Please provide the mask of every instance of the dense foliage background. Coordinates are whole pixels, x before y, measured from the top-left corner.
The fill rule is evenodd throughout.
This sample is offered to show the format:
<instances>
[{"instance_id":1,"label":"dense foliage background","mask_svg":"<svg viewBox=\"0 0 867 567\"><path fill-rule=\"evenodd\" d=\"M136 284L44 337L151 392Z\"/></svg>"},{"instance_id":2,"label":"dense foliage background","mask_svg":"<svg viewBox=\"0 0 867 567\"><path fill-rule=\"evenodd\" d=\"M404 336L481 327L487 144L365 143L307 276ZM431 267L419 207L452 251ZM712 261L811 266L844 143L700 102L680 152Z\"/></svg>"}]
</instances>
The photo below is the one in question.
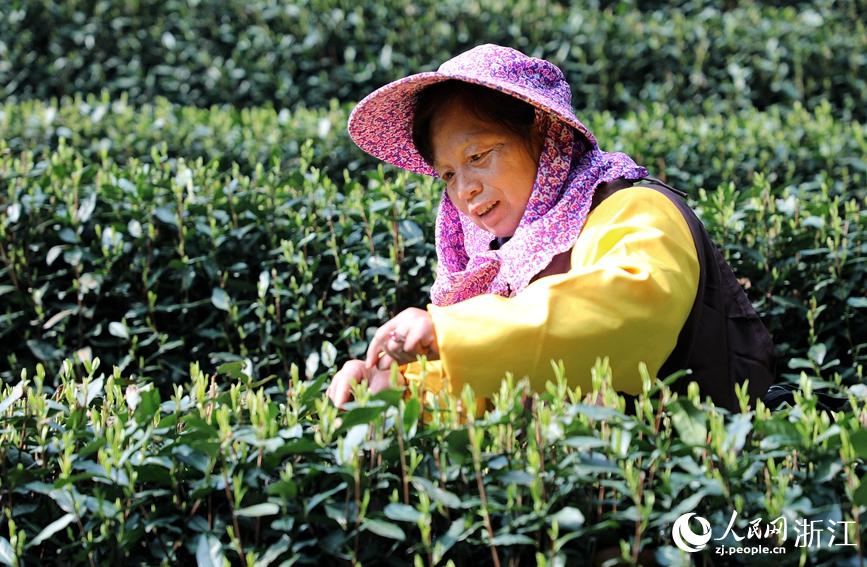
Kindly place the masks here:
<instances>
[{"instance_id":1,"label":"dense foliage background","mask_svg":"<svg viewBox=\"0 0 867 567\"><path fill-rule=\"evenodd\" d=\"M858 564L864 529L866 443L863 364L867 355L867 137L866 132L867 10L861 2L713 3L597 2L578 8L557 2L353 2L77 1L11 0L0 5L0 373L0 395L0 563L222 562L464 563L471 561L552 564L620 557L623 562L677 564L690 560L671 543L670 524L684 511L696 511L721 530L736 509L743 528L753 516L851 520L851 547L797 548L792 530L784 558L734 556L725 561ZM585 405L588 394L557 384L532 403L521 403L521 386L511 383L485 419L467 424L454 409L432 411L428 397L364 396L340 419L320 394L325 381L346 358L362 353L375 326L407 306L424 306L434 270L433 221L440 188L435 181L381 166L350 143L344 125L355 101L390 79L431 68L464 49L485 41L509 45L554 61L568 74L578 113L608 151L623 151L686 193L726 255L776 341L778 381L801 389L796 405L771 414L760 406L731 417L693 397L670 400L666 387L648 379L646 410L629 416L612 393L604 364L594 371L594 391L606 395L604 407ZM850 401L835 415L817 410L816 391ZM694 560L719 561L708 548Z\"/></svg>"}]
</instances>

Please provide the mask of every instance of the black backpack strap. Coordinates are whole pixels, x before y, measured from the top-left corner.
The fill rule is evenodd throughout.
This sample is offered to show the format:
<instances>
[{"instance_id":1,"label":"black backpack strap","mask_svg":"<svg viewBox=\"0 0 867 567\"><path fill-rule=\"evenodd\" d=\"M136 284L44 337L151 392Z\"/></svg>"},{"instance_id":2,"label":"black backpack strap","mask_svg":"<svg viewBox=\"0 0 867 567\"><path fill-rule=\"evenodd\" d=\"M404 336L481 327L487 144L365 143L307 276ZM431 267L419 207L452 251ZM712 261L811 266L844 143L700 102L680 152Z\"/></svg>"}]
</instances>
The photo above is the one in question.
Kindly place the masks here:
<instances>
[{"instance_id":1,"label":"black backpack strap","mask_svg":"<svg viewBox=\"0 0 867 567\"><path fill-rule=\"evenodd\" d=\"M674 188L657 178L647 176L637 179L632 179L620 178L598 185L594 193L590 210L592 210L608 197L619 190L636 186L643 186L666 190L674 193L685 200L688 196L687 193Z\"/></svg>"},{"instance_id":2,"label":"black backpack strap","mask_svg":"<svg viewBox=\"0 0 867 567\"><path fill-rule=\"evenodd\" d=\"M671 186L657 178L646 176L636 181L635 186L643 186L666 190L674 193L684 199L688 199L688 194Z\"/></svg>"},{"instance_id":3,"label":"black backpack strap","mask_svg":"<svg viewBox=\"0 0 867 567\"><path fill-rule=\"evenodd\" d=\"M617 179L599 184L596 188L593 195L590 211L594 209L603 201L614 193L622 189L632 187L636 185L640 179L635 179L617 178Z\"/></svg>"}]
</instances>

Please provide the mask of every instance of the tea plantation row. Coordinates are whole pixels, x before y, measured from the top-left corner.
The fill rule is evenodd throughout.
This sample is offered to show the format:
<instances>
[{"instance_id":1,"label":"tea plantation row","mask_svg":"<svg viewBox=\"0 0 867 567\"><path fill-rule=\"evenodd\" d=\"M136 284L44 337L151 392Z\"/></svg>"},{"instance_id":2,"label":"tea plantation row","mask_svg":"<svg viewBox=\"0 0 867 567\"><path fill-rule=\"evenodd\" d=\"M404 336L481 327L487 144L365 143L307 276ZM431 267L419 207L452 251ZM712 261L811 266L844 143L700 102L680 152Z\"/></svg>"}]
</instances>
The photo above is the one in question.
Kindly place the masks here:
<instances>
[{"instance_id":1,"label":"tea plantation row","mask_svg":"<svg viewBox=\"0 0 867 567\"><path fill-rule=\"evenodd\" d=\"M171 104L165 99L142 105L131 104L127 95L113 100L106 90L97 96L78 96L50 102L31 101L0 104L0 136L13 154L27 150L37 154L57 148L61 138L89 161L107 158L124 164L132 157L148 162L155 147L163 147L167 158L217 160L222 171L237 163L243 174L251 174L258 165L297 166L300 146L307 139L314 139L312 163L333 179L342 179L344 168L353 173L375 168L378 161L359 151L346 134L346 122L352 104L341 105L334 101L324 108L249 108L213 107L206 109ZM849 196L864 190L867 173L867 138L863 123L838 117L827 102L810 111L797 103L792 107L776 105L762 111L751 109L725 114L714 113L712 107L689 117L675 113L665 104L640 105L622 114L608 112L578 112L581 118L600 140L602 150L627 152L693 195L699 187L712 188L729 180L739 186L750 183L755 172L762 172L772 183L783 186L823 180L834 195Z\"/></svg>"},{"instance_id":2,"label":"tea plantation row","mask_svg":"<svg viewBox=\"0 0 867 567\"><path fill-rule=\"evenodd\" d=\"M488 42L512 46L548 59L563 68L574 91L574 103L579 109L624 111L648 102L666 102L678 113L693 112L707 105L718 112L799 101L811 109L827 100L837 112L865 121L867 105L867 10L860 0L816 0L781 7L758 2L687 2L676 8L660 2L569 2L513 0L443 0L364 2L341 0L307 0L288 4L275 0L163 0L64 2L45 0L14 0L0 4L0 98L44 98L109 90L114 98L128 92L135 103L148 102L161 94L178 103L201 106L223 103L245 106L323 106L332 98L352 102L384 83L411 72L429 70L469 47Z\"/></svg>"},{"instance_id":3,"label":"tea plantation row","mask_svg":"<svg viewBox=\"0 0 867 567\"><path fill-rule=\"evenodd\" d=\"M341 415L322 392L328 374L304 382L294 364L288 376L256 382L237 364L227 364L208 376L193 362L185 379L164 396L148 381L114 368L103 370L97 359L80 363L68 358L54 376L41 367L0 391L0 494L6 529L0 533L0 563L12 565L145 563L254 566L331 564L446 565L573 565L621 558L624 564L690 565L692 561L718 562L717 550L780 546L774 555L747 551L725 557L725 565L858 565L867 501L867 417L863 392L849 391L846 411L832 415L818 410L810 381L804 374L794 407L771 413L762 405L733 416L699 401L696 388L679 399L664 383L645 378L636 414L625 414L623 400L612 391L610 371L603 361L594 368L591 391L568 388L563 370L541 395L528 395L526 382L504 381L485 419L459 413L455 398L387 390L372 397L360 386L355 401ZM678 549L672 538L672 522L686 513L696 513L713 527L713 545L692 555ZM459 396L464 407L476 407L468 387Z\"/></svg>"},{"instance_id":4,"label":"tea plantation row","mask_svg":"<svg viewBox=\"0 0 867 567\"><path fill-rule=\"evenodd\" d=\"M0 174L7 199L0 215L0 335L8 346L0 363L0 375L8 381L40 360L54 374L65 355L90 353L166 387L182 379L191 360L199 361L209 371L224 361L243 360L257 379L276 373L285 376L293 362L315 373L318 364L362 353L371 330L405 306L425 306L434 270L433 219L441 188L436 181L380 168L325 174L314 163L333 171L338 163L362 165L367 159L350 147L341 128L346 115L340 111L199 110L161 105L135 108L122 101L89 98L57 107L31 103L5 105L0 116ZM865 295L865 135L861 124L835 121L826 110L752 111L727 118L670 119L662 107L653 106L615 121L608 113L589 120L606 149L625 149L657 174L688 191L712 235L719 241L776 340L781 378L803 368L826 381L853 384L860 379L867 334L867 299ZM314 130L322 135L297 149L288 142ZM225 165L223 151L246 165ZM266 156L276 156L269 165L252 165ZM710 187L705 180L733 179Z\"/></svg>"}]
</instances>

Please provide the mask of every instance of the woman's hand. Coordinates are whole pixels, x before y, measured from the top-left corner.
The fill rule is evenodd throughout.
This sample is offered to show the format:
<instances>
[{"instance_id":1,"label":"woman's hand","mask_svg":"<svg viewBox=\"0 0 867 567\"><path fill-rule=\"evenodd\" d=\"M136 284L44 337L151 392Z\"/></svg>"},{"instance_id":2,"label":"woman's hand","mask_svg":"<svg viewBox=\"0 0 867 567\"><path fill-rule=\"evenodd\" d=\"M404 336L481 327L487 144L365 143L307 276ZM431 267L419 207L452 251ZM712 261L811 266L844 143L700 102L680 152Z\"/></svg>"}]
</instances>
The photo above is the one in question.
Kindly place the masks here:
<instances>
[{"instance_id":1,"label":"woman's hand","mask_svg":"<svg viewBox=\"0 0 867 567\"><path fill-rule=\"evenodd\" d=\"M390 387L390 380L391 374L390 365L382 369L371 369L366 367L364 361L358 360L348 360L334 376L326 392L327 395L338 408L342 407L350 399L352 384L367 380L369 391L374 394ZM403 384L403 376L398 372L398 380Z\"/></svg>"},{"instance_id":2,"label":"woman's hand","mask_svg":"<svg viewBox=\"0 0 867 567\"><path fill-rule=\"evenodd\" d=\"M390 367L391 361L403 364L415 361L418 354L426 355L429 360L437 360L439 356L436 334L431 316L426 310L415 308L408 308L403 311L379 328L370 344L366 355L365 364L368 369Z\"/></svg>"}]
</instances>

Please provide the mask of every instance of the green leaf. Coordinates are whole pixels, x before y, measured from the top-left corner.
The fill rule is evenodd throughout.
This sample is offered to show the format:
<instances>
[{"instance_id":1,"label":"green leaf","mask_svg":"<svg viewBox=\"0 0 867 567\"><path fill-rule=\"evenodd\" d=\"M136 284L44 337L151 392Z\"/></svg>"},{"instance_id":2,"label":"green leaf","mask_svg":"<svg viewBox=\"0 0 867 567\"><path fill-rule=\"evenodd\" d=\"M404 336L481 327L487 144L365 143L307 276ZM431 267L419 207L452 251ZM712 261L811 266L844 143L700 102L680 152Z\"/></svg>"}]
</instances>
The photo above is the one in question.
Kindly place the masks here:
<instances>
[{"instance_id":1,"label":"green leaf","mask_svg":"<svg viewBox=\"0 0 867 567\"><path fill-rule=\"evenodd\" d=\"M139 404L135 410L134 414L138 423L142 424L153 418L159 412L160 404L160 399L159 392L155 389L143 391L139 390L140 398Z\"/></svg>"},{"instance_id":2,"label":"green leaf","mask_svg":"<svg viewBox=\"0 0 867 567\"><path fill-rule=\"evenodd\" d=\"M416 222L406 219L399 222L399 231L404 240L404 246L409 247L424 242L424 234L420 226Z\"/></svg>"},{"instance_id":3,"label":"green leaf","mask_svg":"<svg viewBox=\"0 0 867 567\"><path fill-rule=\"evenodd\" d=\"M407 439L412 439L415 435L418 425L419 417L421 413L421 404L417 398L412 398L406 402L403 418L403 424Z\"/></svg>"},{"instance_id":4,"label":"green leaf","mask_svg":"<svg viewBox=\"0 0 867 567\"><path fill-rule=\"evenodd\" d=\"M788 360L788 367L793 370L802 369L812 369L813 365L809 360L802 358L794 357Z\"/></svg>"},{"instance_id":5,"label":"green leaf","mask_svg":"<svg viewBox=\"0 0 867 567\"><path fill-rule=\"evenodd\" d=\"M369 428L368 424L362 423L351 427L347 432L343 440L342 446L342 450L338 456L338 462L341 464L347 464L356 450L366 438Z\"/></svg>"},{"instance_id":6,"label":"green leaf","mask_svg":"<svg viewBox=\"0 0 867 567\"><path fill-rule=\"evenodd\" d=\"M97 195L93 192L85 198L80 200L77 215L79 222L83 224L87 223L95 209Z\"/></svg>"},{"instance_id":7,"label":"green leaf","mask_svg":"<svg viewBox=\"0 0 867 567\"><path fill-rule=\"evenodd\" d=\"M177 220L176 215L173 209L170 205L165 205L155 209L154 213L157 218L164 223L175 226L177 226Z\"/></svg>"},{"instance_id":8,"label":"green leaf","mask_svg":"<svg viewBox=\"0 0 867 567\"><path fill-rule=\"evenodd\" d=\"M867 459L867 429L860 429L850 434L850 440L858 457L865 459Z\"/></svg>"},{"instance_id":9,"label":"green leaf","mask_svg":"<svg viewBox=\"0 0 867 567\"><path fill-rule=\"evenodd\" d=\"M320 361L322 362L323 366L330 369L330 368L334 367L335 360L337 356L337 350L332 343L328 341L324 341L321 346L321 354Z\"/></svg>"},{"instance_id":10,"label":"green leaf","mask_svg":"<svg viewBox=\"0 0 867 567\"><path fill-rule=\"evenodd\" d=\"M726 429L726 437L722 445L724 449L739 452L743 449L747 436L752 429L752 414L739 414L733 416Z\"/></svg>"},{"instance_id":11,"label":"green leaf","mask_svg":"<svg viewBox=\"0 0 867 567\"><path fill-rule=\"evenodd\" d=\"M295 522L295 518L292 516L285 516L271 522L271 528L275 530L287 532L291 532L294 526Z\"/></svg>"},{"instance_id":12,"label":"green leaf","mask_svg":"<svg viewBox=\"0 0 867 567\"><path fill-rule=\"evenodd\" d=\"M51 248L48 252L46 256L46 264L50 266L65 249L65 245L56 245Z\"/></svg>"},{"instance_id":13,"label":"green leaf","mask_svg":"<svg viewBox=\"0 0 867 567\"><path fill-rule=\"evenodd\" d=\"M202 534L199 537L196 554L197 567L223 567L226 561L220 541L214 537Z\"/></svg>"},{"instance_id":14,"label":"green leaf","mask_svg":"<svg viewBox=\"0 0 867 567\"><path fill-rule=\"evenodd\" d=\"M213 426L209 424L196 413L191 413L182 417L181 421L185 424L186 428L183 439L188 442L194 439L217 439L219 436L218 430Z\"/></svg>"},{"instance_id":15,"label":"green leaf","mask_svg":"<svg viewBox=\"0 0 867 567\"><path fill-rule=\"evenodd\" d=\"M227 362L222 364L217 367L217 372L223 374L227 374L233 379L239 381L243 380L244 376L242 372L246 363L242 360L237 360L235 361Z\"/></svg>"},{"instance_id":16,"label":"green leaf","mask_svg":"<svg viewBox=\"0 0 867 567\"><path fill-rule=\"evenodd\" d=\"M302 407L310 405L314 400L319 398L322 393L324 383L330 377L326 374L323 374L308 384L307 388L299 398L299 402ZM341 427L346 426L346 416L344 416L344 421Z\"/></svg>"},{"instance_id":17,"label":"green leaf","mask_svg":"<svg viewBox=\"0 0 867 567\"><path fill-rule=\"evenodd\" d=\"M817 343L810 347L808 351L808 357L819 365L821 365L823 362L827 353L827 346L823 343Z\"/></svg>"},{"instance_id":18,"label":"green leaf","mask_svg":"<svg viewBox=\"0 0 867 567\"><path fill-rule=\"evenodd\" d=\"M404 531L396 524L390 522L369 518L365 518L361 524L364 529L382 537L399 541L404 541L406 538Z\"/></svg>"},{"instance_id":19,"label":"green leaf","mask_svg":"<svg viewBox=\"0 0 867 567\"><path fill-rule=\"evenodd\" d=\"M449 455L452 459L458 463L464 463L468 458L469 436L467 429L458 429L450 432L446 437Z\"/></svg>"},{"instance_id":20,"label":"green leaf","mask_svg":"<svg viewBox=\"0 0 867 567\"><path fill-rule=\"evenodd\" d=\"M522 470L509 470L497 476L497 481L507 484L512 484L524 486L531 486L535 480L534 476L527 472Z\"/></svg>"},{"instance_id":21,"label":"green leaf","mask_svg":"<svg viewBox=\"0 0 867 567\"><path fill-rule=\"evenodd\" d=\"M307 438L301 438L294 441L286 443L281 449L281 452L284 452L288 454L299 454L312 453L318 450L320 447L314 440Z\"/></svg>"},{"instance_id":22,"label":"green leaf","mask_svg":"<svg viewBox=\"0 0 867 567\"><path fill-rule=\"evenodd\" d=\"M18 400L22 398L24 390L22 382L18 382L12 389L9 396L0 404L0 415L1 415Z\"/></svg>"},{"instance_id":23,"label":"green leaf","mask_svg":"<svg viewBox=\"0 0 867 567\"><path fill-rule=\"evenodd\" d=\"M558 512L549 518L552 521L556 520L561 530L573 530L577 529L583 525L585 521L585 518L582 512L576 508L567 506L558 511Z\"/></svg>"},{"instance_id":24,"label":"green leaf","mask_svg":"<svg viewBox=\"0 0 867 567\"><path fill-rule=\"evenodd\" d=\"M47 526L31 541L27 545L28 548L40 545L44 541L58 532L66 528L71 523L77 518L74 513L68 513L53 522Z\"/></svg>"},{"instance_id":25,"label":"green leaf","mask_svg":"<svg viewBox=\"0 0 867 567\"><path fill-rule=\"evenodd\" d=\"M463 518L458 518L452 522L446 533L441 536L436 542L434 548L434 564L436 565L454 544L465 539L468 535L474 531L475 528L465 529L465 523Z\"/></svg>"},{"instance_id":26,"label":"green leaf","mask_svg":"<svg viewBox=\"0 0 867 567\"><path fill-rule=\"evenodd\" d=\"M385 507L384 512L386 516L390 519L398 521L410 522L415 523L422 517L422 514L412 506L400 503L390 503Z\"/></svg>"},{"instance_id":27,"label":"green leaf","mask_svg":"<svg viewBox=\"0 0 867 567\"><path fill-rule=\"evenodd\" d=\"M367 424L373 421L381 415L384 411L388 409L387 405L381 403L376 405L369 404L365 406L352 408L342 415L342 422L336 433L340 434L359 424Z\"/></svg>"},{"instance_id":28,"label":"green leaf","mask_svg":"<svg viewBox=\"0 0 867 567\"><path fill-rule=\"evenodd\" d=\"M82 253L82 249L78 247L74 247L63 252L63 256L64 260L70 265L74 267L79 265L81 261Z\"/></svg>"},{"instance_id":29,"label":"green leaf","mask_svg":"<svg viewBox=\"0 0 867 567\"><path fill-rule=\"evenodd\" d=\"M604 420L616 417L623 417L623 414L612 408L585 404L575 404L569 409L575 413L583 415L592 420Z\"/></svg>"},{"instance_id":30,"label":"green leaf","mask_svg":"<svg viewBox=\"0 0 867 567\"><path fill-rule=\"evenodd\" d=\"M759 443L759 447L766 450L776 449L782 447L790 450L794 447L800 447L802 443L802 438L798 428L795 424L786 420L778 420L763 421L760 426L764 436ZM759 425L757 422L756 426L758 429Z\"/></svg>"},{"instance_id":31,"label":"green leaf","mask_svg":"<svg viewBox=\"0 0 867 567\"><path fill-rule=\"evenodd\" d=\"M535 545L537 541L523 534L517 534L509 533L507 534L502 534L494 537L490 544L497 546L524 545Z\"/></svg>"},{"instance_id":32,"label":"green leaf","mask_svg":"<svg viewBox=\"0 0 867 567\"><path fill-rule=\"evenodd\" d=\"M226 291L221 288L216 287L212 289L211 301L214 306L218 309L225 311L229 311L230 305L230 298Z\"/></svg>"},{"instance_id":33,"label":"green leaf","mask_svg":"<svg viewBox=\"0 0 867 567\"><path fill-rule=\"evenodd\" d=\"M461 508L463 503L458 495L443 489L433 484L429 479L421 477L413 476L411 480L418 490L427 494L432 501L454 509Z\"/></svg>"},{"instance_id":34,"label":"green leaf","mask_svg":"<svg viewBox=\"0 0 867 567\"><path fill-rule=\"evenodd\" d=\"M688 497L681 497L675 502L676 506L660 517L659 522L666 524L670 523L686 512L694 511L698 506L703 498L708 495L708 490L701 489Z\"/></svg>"},{"instance_id":35,"label":"green leaf","mask_svg":"<svg viewBox=\"0 0 867 567\"><path fill-rule=\"evenodd\" d=\"M592 436L573 436L565 439L563 443L568 446L581 450L586 450L608 446L608 443L599 438Z\"/></svg>"},{"instance_id":36,"label":"green leaf","mask_svg":"<svg viewBox=\"0 0 867 567\"><path fill-rule=\"evenodd\" d=\"M114 321L109 324L109 333L113 336L129 340L129 333L127 328L125 324L121 322Z\"/></svg>"},{"instance_id":37,"label":"green leaf","mask_svg":"<svg viewBox=\"0 0 867 567\"><path fill-rule=\"evenodd\" d=\"M278 541L273 544L267 549L265 553L259 556L255 564L258 567L266 567L278 559L280 555L288 551L291 544L291 539L285 534L283 534Z\"/></svg>"},{"instance_id":38,"label":"green leaf","mask_svg":"<svg viewBox=\"0 0 867 567\"><path fill-rule=\"evenodd\" d=\"M851 297L847 299L847 304L852 307L859 308L867 308L867 297Z\"/></svg>"},{"instance_id":39,"label":"green leaf","mask_svg":"<svg viewBox=\"0 0 867 567\"><path fill-rule=\"evenodd\" d=\"M285 480L281 480L268 485L267 492L270 495L278 496L283 500L287 501L294 500L297 494L297 485L295 481L291 479L287 479Z\"/></svg>"},{"instance_id":40,"label":"green leaf","mask_svg":"<svg viewBox=\"0 0 867 567\"><path fill-rule=\"evenodd\" d=\"M78 312L77 309L63 309L54 315L47 321L41 327L46 330L50 329L65 318Z\"/></svg>"},{"instance_id":41,"label":"green leaf","mask_svg":"<svg viewBox=\"0 0 867 567\"><path fill-rule=\"evenodd\" d=\"M29 339L25 342L31 351L39 360L46 361L55 360L61 358L63 355L63 351L48 343L47 342L34 339Z\"/></svg>"},{"instance_id":42,"label":"green leaf","mask_svg":"<svg viewBox=\"0 0 867 567\"><path fill-rule=\"evenodd\" d=\"M255 504L235 511L235 515L245 517L260 517L278 514L280 510L277 504L269 502L264 502L266 503Z\"/></svg>"},{"instance_id":43,"label":"green leaf","mask_svg":"<svg viewBox=\"0 0 867 567\"><path fill-rule=\"evenodd\" d=\"M347 488L347 482L341 482L340 484L324 492L315 495L305 502L305 512L309 514L316 506L329 497Z\"/></svg>"},{"instance_id":44,"label":"green leaf","mask_svg":"<svg viewBox=\"0 0 867 567\"><path fill-rule=\"evenodd\" d=\"M387 406L397 406L399 402L403 397L405 391L398 389L386 388L369 397L370 402L379 401L385 402Z\"/></svg>"},{"instance_id":45,"label":"green leaf","mask_svg":"<svg viewBox=\"0 0 867 567\"><path fill-rule=\"evenodd\" d=\"M7 539L1 536L0 537L0 563L11 567L18 564L18 559L11 545Z\"/></svg>"},{"instance_id":46,"label":"green leaf","mask_svg":"<svg viewBox=\"0 0 867 567\"><path fill-rule=\"evenodd\" d=\"M867 475L865 475L860 479L859 486L855 490L853 496L853 503L860 506L867 506Z\"/></svg>"},{"instance_id":47,"label":"green leaf","mask_svg":"<svg viewBox=\"0 0 867 567\"><path fill-rule=\"evenodd\" d=\"M707 433L705 416L693 403L688 400L681 400L671 404L670 407L672 424L677 432L681 441L690 446L705 446Z\"/></svg>"},{"instance_id":48,"label":"green leaf","mask_svg":"<svg viewBox=\"0 0 867 567\"><path fill-rule=\"evenodd\" d=\"M104 383L104 378L100 377L93 381L88 384L84 405L88 406L93 400L102 395L103 391Z\"/></svg>"}]
</instances>

